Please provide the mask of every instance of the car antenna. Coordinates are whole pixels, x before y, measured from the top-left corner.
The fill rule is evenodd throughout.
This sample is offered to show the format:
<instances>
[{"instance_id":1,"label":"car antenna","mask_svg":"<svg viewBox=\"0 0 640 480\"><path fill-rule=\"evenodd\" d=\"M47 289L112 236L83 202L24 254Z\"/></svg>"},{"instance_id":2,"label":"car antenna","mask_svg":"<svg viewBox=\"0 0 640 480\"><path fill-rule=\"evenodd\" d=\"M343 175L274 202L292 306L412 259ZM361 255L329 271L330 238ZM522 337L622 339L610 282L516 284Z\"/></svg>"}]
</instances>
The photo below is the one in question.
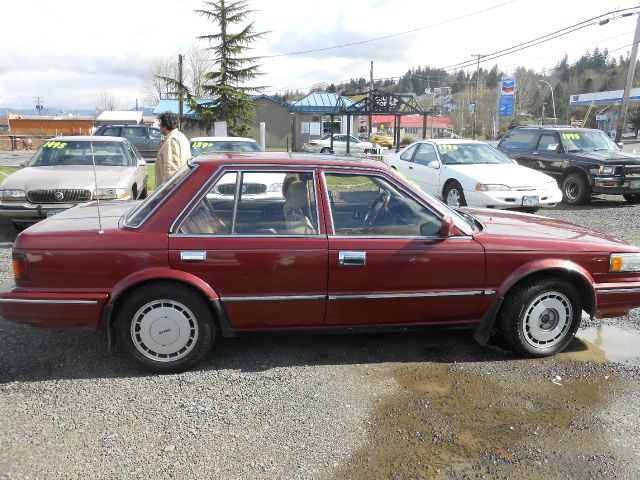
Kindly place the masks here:
<instances>
[{"instance_id":1,"label":"car antenna","mask_svg":"<svg viewBox=\"0 0 640 480\"><path fill-rule=\"evenodd\" d=\"M94 179L96 196L96 200L98 217L99 229L98 231L99 235L105 234L102 227L100 207L100 203L98 191L98 186L96 168L95 158L93 146L93 142L91 140L90 144L91 150L91 155L93 167Z\"/></svg>"}]
</instances>

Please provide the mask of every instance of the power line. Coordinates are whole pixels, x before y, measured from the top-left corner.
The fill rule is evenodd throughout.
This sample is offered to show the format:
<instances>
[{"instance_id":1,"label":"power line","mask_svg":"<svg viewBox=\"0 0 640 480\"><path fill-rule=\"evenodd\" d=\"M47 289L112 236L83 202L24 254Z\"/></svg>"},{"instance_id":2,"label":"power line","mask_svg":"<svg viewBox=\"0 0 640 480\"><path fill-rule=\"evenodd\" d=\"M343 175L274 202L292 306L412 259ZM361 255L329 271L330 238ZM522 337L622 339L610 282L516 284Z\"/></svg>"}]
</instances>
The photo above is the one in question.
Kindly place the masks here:
<instances>
[{"instance_id":1,"label":"power line","mask_svg":"<svg viewBox=\"0 0 640 480\"><path fill-rule=\"evenodd\" d=\"M272 58L297 55L326 51L369 43L417 32L420 31L433 28L460 20L483 13L520 1L521 0L511 0L506 2L451 19L446 20L433 24L405 31L382 36L360 41L343 44L320 48L286 53L264 56L259 58Z\"/></svg>"}]
</instances>

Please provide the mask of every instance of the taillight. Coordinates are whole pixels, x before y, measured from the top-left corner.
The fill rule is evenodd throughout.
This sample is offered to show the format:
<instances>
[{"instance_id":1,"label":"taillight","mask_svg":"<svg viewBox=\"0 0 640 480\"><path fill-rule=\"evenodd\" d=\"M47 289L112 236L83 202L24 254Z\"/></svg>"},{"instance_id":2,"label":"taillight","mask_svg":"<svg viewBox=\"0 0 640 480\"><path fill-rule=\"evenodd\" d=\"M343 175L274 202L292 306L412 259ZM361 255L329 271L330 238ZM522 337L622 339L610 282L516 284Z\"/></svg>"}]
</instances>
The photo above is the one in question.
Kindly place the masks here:
<instances>
[{"instance_id":1,"label":"taillight","mask_svg":"<svg viewBox=\"0 0 640 480\"><path fill-rule=\"evenodd\" d=\"M28 266L27 257L22 254L18 254L14 253L12 257L12 263L14 275L16 282L26 282L29 280L28 271Z\"/></svg>"}]
</instances>

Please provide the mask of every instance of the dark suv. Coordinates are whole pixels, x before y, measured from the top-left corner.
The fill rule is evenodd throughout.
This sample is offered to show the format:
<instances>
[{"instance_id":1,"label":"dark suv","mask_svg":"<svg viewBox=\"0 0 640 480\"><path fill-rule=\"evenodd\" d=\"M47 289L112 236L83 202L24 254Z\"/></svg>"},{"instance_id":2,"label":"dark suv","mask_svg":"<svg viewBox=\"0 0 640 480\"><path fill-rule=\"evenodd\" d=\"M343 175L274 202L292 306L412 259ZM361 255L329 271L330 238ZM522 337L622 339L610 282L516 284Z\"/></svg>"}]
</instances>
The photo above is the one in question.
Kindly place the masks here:
<instances>
[{"instance_id":1,"label":"dark suv","mask_svg":"<svg viewBox=\"0 0 640 480\"><path fill-rule=\"evenodd\" d=\"M544 172L556 178L563 193L564 201L570 205L589 204L592 193L613 194L622 194L627 202L634 204L640 203L640 157L623 151L606 135L602 131L593 129L553 126L536 126L534 127L517 127L508 131L501 140L497 148L520 164Z\"/></svg>"},{"instance_id":2,"label":"dark suv","mask_svg":"<svg viewBox=\"0 0 640 480\"><path fill-rule=\"evenodd\" d=\"M93 135L123 137L128 139L137 149L143 157L152 158L156 157L160 143L162 139L162 134L159 128L145 125L105 125L98 128Z\"/></svg>"}]
</instances>

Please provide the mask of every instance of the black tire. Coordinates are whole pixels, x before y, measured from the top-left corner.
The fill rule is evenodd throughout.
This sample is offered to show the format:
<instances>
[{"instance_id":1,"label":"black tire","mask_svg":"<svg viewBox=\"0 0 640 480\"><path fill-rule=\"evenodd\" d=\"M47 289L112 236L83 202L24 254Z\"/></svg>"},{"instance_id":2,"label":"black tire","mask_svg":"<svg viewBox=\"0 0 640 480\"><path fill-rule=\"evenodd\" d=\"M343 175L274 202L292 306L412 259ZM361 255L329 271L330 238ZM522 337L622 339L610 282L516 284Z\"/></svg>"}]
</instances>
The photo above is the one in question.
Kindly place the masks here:
<instances>
[{"instance_id":1,"label":"black tire","mask_svg":"<svg viewBox=\"0 0 640 480\"><path fill-rule=\"evenodd\" d=\"M450 206L466 206L467 205L462 186L456 181L451 181L445 188L443 194L443 198L445 203ZM450 203L450 199L452 202L454 198L458 198L458 205L454 203Z\"/></svg>"},{"instance_id":2,"label":"black tire","mask_svg":"<svg viewBox=\"0 0 640 480\"><path fill-rule=\"evenodd\" d=\"M14 228L17 232L20 232L27 228L27 225L15 222L11 221L13 222L11 222Z\"/></svg>"},{"instance_id":3,"label":"black tire","mask_svg":"<svg viewBox=\"0 0 640 480\"><path fill-rule=\"evenodd\" d=\"M325 154L331 154L331 149L329 147L325 147L320 150L320 153Z\"/></svg>"},{"instance_id":4,"label":"black tire","mask_svg":"<svg viewBox=\"0 0 640 480\"><path fill-rule=\"evenodd\" d=\"M570 205L584 205L590 203L591 189L587 180L583 174L575 172L568 175L563 179L562 184L563 201Z\"/></svg>"},{"instance_id":5,"label":"black tire","mask_svg":"<svg viewBox=\"0 0 640 480\"><path fill-rule=\"evenodd\" d=\"M627 203L634 205L639 204L640 204L640 194L624 194L623 196Z\"/></svg>"},{"instance_id":6,"label":"black tire","mask_svg":"<svg viewBox=\"0 0 640 480\"><path fill-rule=\"evenodd\" d=\"M518 354L525 357L542 357L552 355L564 349L572 340L580 324L582 308L580 296L574 287L566 281L558 278L549 277L532 281L518 287L509 293L500 311L498 321L502 335L507 344Z\"/></svg>"},{"instance_id":7,"label":"black tire","mask_svg":"<svg viewBox=\"0 0 640 480\"><path fill-rule=\"evenodd\" d=\"M146 199L148 195L147 191L147 187L145 184L145 186L138 197L138 199Z\"/></svg>"},{"instance_id":8,"label":"black tire","mask_svg":"<svg viewBox=\"0 0 640 480\"><path fill-rule=\"evenodd\" d=\"M204 300L198 293L184 285L168 282L164 282L142 287L131 294L117 311L116 328L118 343L126 355L135 363L150 371L162 373L170 373L184 371L200 361L210 350L215 338L216 330L212 314ZM157 341L164 340L168 343L162 344Z\"/></svg>"}]
</instances>

